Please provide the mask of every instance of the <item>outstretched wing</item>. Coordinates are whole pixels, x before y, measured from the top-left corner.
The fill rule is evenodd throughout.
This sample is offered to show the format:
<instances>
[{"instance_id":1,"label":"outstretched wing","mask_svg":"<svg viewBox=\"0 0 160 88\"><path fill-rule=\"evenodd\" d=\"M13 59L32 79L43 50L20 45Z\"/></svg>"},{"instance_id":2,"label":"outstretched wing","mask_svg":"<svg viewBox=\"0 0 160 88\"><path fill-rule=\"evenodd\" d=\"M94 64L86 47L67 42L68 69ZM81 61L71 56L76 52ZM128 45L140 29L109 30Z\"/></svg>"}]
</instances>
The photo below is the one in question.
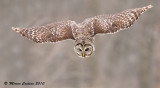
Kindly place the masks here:
<instances>
[{"instance_id":1,"label":"outstretched wing","mask_svg":"<svg viewBox=\"0 0 160 88\"><path fill-rule=\"evenodd\" d=\"M73 34L72 36L72 31L71 24L76 22L72 21L68 20L69 21L65 21L49 24L44 26L40 26L29 28L11 28L15 31L19 33L23 36L31 40L32 40L37 43L53 42L55 42L67 39L74 39Z\"/></svg>"},{"instance_id":2,"label":"outstretched wing","mask_svg":"<svg viewBox=\"0 0 160 88\"><path fill-rule=\"evenodd\" d=\"M142 13L146 11L153 6L149 5L145 7L132 9L126 10L122 12L112 15L103 15L97 16L91 19L93 20L90 21L93 21L94 33L94 35L98 33L113 33L117 32L122 29L128 28L129 27L139 18Z\"/></svg>"}]
</instances>

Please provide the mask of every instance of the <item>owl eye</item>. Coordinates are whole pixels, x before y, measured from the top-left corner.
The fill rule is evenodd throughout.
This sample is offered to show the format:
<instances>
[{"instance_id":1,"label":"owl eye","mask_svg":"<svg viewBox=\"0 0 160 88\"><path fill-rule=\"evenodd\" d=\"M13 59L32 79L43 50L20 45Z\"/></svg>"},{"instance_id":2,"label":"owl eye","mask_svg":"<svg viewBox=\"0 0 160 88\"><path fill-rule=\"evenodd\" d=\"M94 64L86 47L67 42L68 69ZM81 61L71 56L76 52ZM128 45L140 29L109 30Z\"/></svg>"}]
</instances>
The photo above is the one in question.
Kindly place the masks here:
<instances>
[{"instance_id":1,"label":"owl eye","mask_svg":"<svg viewBox=\"0 0 160 88\"><path fill-rule=\"evenodd\" d=\"M79 51L82 51L82 49L78 48Z\"/></svg>"},{"instance_id":2,"label":"owl eye","mask_svg":"<svg viewBox=\"0 0 160 88\"><path fill-rule=\"evenodd\" d=\"M85 51L88 51L89 49L90 48L86 48Z\"/></svg>"}]
</instances>

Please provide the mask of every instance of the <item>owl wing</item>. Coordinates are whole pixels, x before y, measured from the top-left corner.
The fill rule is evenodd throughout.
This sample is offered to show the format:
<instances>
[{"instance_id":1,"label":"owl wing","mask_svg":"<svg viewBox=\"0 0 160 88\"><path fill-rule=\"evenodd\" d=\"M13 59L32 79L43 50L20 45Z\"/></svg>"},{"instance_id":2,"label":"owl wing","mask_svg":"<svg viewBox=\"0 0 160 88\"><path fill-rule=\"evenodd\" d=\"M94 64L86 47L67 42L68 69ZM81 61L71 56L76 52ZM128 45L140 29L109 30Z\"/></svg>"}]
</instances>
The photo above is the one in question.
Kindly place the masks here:
<instances>
[{"instance_id":1,"label":"owl wing","mask_svg":"<svg viewBox=\"0 0 160 88\"><path fill-rule=\"evenodd\" d=\"M146 11L153 6L149 5L145 7L132 9L126 10L122 12L112 15L102 15L91 18L93 20L91 20L93 23L94 31L94 35L98 33L114 33L119 31L120 30L125 29L131 26L139 17L142 13Z\"/></svg>"},{"instance_id":2,"label":"owl wing","mask_svg":"<svg viewBox=\"0 0 160 88\"><path fill-rule=\"evenodd\" d=\"M23 36L31 40L32 40L37 43L53 42L55 42L67 39L74 39L73 35L72 34L72 29L70 25L73 23L74 23L76 22L72 21L67 20L69 21L65 21L49 24L44 26L40 26L29 28L11 28L15 31L19 33Z\"/></svg>"}]
</instances>

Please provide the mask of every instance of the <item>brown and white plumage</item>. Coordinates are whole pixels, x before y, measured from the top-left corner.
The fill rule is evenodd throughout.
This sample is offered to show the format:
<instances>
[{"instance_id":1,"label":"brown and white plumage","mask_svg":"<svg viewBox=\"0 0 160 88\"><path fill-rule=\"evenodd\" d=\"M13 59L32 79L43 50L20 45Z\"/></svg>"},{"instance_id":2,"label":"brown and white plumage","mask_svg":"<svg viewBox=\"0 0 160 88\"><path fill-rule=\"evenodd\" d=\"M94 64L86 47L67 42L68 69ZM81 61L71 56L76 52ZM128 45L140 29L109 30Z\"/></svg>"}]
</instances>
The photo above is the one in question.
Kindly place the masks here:
<instances>
[{"instance_id":1,"label":"brown and white plumage","mask_svg":"<svg viewBox=\"0 0 160 88\"><path fill-rule=\"evenodd\" d=\"M19 33L23 36L28 38L28 39L32 40L37 43L51 42L55 42L67 39L74 39L72 35L72 32L70 24L75 22L71 21L62 21L64 22L60 22L49 24L44 26L40 26L29 28L15 28L13 27L12 29Z\"/></svg>"},{"instance_id":2,"label":"brown and white plumage","mask_svg":"<svg viewBox=\"0 0 160 88\"><path fill-rule=\"evenodd\" d=\"M94 50L94 46L93 44L94 40L93 36L99 33L107 33L105 34L113 33L117 32L123 29L129 28L140 16L143 12L147 11L147 10L153 6L149 5L141 8L138 8L126 10L122 12L116 14L110 15L101 15L86 19L81 23L78 24L74 21L69 21L71 20L65 21L49 24L44 26L40 26L29 28L11 28L14 30L19 33L23 36L28 38L28 39L32 40L37 43L51 42L55 42L64 40L69 39L74 39L75 41L75 52L76 52L78 56L87 57L85 56L90 56Z\"/></svg>"},{"instance_id":3,"label":"brown and white plumage","mask_svg":"<svg viewBox=\"0 0 160 88\"><path fill-rule=\"evenodd\" d=\"M119 30L128 28L139 18L142 13L146 11L153 6L149 5L145 7L132 9L126 10L122 12L112 15L103 15L97 16L93 19L95 19L95 23L94 21L95 25L94 26L95 30L95 34L100 33L114 33L119 31Z\"/></svg>"}]
</instances>

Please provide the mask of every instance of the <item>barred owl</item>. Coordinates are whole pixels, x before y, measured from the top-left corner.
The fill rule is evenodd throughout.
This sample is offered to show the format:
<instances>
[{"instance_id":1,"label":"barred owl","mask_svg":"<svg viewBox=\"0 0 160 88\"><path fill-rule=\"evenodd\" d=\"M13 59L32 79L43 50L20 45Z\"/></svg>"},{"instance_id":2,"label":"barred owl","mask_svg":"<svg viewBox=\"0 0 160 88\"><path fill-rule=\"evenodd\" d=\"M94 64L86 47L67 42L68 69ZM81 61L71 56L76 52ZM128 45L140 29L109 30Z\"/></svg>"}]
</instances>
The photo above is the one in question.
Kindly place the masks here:
<instances>
[{"instance_id":1,"label":"barred owl","mask_svg":"<svg viewBox=\"0 0 160 88\"><path fill-rule=\"evenodd\" d=\"M146 11L153 6L149 5L141 8L138 8L126 10L116 14L110 15L101 15L90 18L85 19L82 23L78 23L78 24L74 21L69 20L45 25L46 26L40 26L29 28L11 28L15 31L19 33L23 36L37 43L54 42L60 41L68 39L72 39L76 41L75 42L74 50L77 55L81 57L87 57L91 55L93 53L94 49L94 36L99 33L104 33L108 34L111 33L115 33L121 30L128 28L139 18L142 13Z\"/></svg>"}]
</instances>

